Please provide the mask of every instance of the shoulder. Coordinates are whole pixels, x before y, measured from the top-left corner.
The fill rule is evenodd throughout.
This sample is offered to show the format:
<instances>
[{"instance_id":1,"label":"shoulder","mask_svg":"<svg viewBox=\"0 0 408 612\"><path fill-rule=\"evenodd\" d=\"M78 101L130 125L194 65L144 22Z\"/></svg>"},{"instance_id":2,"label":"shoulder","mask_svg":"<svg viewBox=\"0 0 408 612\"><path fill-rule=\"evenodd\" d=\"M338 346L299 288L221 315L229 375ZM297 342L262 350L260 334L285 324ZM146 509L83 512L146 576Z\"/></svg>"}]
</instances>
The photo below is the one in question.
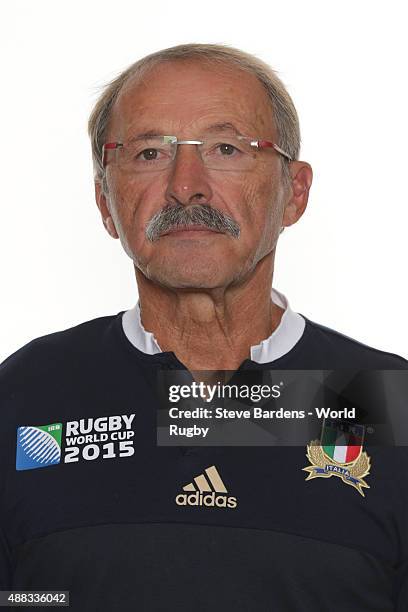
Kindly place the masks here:
<instances>
[{"instance_id":1,"label":"shoulder","mask_svg":"<svg viewBox=\"0 0 408 612\"><path fill-rule=\"evenodd\" d=\"M313 355L321 361L326 361L329 368L335 367L344 368L353 367L372 369L408 369L408 361L401 356L396 354L381 350L365 344L342 333L315 322L302 315L306 322L303 346L303 350L307 350L309 357Z\"/></svg>"},{"instance_id":2,"label":"shoulder","mask_svg":"<svg viewBox=\"0 0 408 612\"><path fill-rule=\"evenodd\" d=\"M92 319L63 330L58 331L33 339L6 358L0 365L0 390L4 390L4 386L16 383L20 386L22 381L27 382L36 380L40 376L45 373L49 376L57 370L68 370L80 367L81 363L92 355L100 354L103 345L107 343L110 331L119 314Z\"/></svg>"}]
</instances>

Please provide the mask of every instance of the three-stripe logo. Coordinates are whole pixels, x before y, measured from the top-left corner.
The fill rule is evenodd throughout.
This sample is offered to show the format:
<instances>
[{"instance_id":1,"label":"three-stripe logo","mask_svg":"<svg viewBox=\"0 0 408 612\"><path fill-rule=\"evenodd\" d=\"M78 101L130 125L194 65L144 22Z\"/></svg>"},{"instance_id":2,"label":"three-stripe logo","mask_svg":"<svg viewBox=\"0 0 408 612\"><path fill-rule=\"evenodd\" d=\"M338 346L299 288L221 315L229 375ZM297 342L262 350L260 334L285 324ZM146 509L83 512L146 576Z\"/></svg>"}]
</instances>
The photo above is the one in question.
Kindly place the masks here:
<instances>
[{"instance_id":1,"label":"three-stripe logo","mask_svg":"<svg viewBox=\"0 0 408 612\"><path fill-rule=\"evenodd\" d=\"M200 506L224 508L235 508L237 505L237 498L227 495L228 491L216 467L214 465L205 469L203 473L193 478L193 481L184 486L183 489L186 493L181 493L176 496L175 500L177 505L182 506Z\"/></svg>"}]
</instances>

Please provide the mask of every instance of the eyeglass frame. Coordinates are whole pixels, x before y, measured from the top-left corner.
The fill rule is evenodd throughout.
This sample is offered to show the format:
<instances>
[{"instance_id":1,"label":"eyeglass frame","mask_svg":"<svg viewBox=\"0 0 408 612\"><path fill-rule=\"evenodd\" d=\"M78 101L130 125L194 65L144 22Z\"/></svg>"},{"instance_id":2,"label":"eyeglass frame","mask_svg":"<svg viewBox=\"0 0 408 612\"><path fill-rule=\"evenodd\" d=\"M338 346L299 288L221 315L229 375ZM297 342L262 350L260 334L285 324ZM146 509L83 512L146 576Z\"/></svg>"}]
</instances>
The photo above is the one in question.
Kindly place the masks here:
<instances>
[{"instance_id":1,"label":"eyeglass frame","mask_svg":"<svg viewBox=\"0 0 408 612\"><path fill-rule=\"evenodd\" d=\"M266 139L253 139L250 137L242 136L238 136L239 139L248 140L251 147L260 149L267 148L273 148L278 153L284 157L290 162L294 159L285 151L274 142ZM119 142L109 142L102 145L102 166L105 170L107 163L106 157L108 150L115 150L126 145L125 143ZM171 144L177 145L184 144L203 145L205 141L199 140L178 140L176 136L159 135L159 137L171 139Z\"/></svg>"}]
</instances>

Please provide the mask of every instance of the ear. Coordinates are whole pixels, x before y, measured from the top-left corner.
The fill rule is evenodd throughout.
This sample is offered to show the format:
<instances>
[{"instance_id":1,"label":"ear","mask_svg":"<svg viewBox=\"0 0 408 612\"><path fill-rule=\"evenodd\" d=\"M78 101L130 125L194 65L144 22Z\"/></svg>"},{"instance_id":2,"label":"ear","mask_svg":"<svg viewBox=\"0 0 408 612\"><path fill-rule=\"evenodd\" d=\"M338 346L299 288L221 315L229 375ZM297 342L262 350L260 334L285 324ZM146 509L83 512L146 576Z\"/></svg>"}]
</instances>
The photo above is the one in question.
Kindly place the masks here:
<instances>
[{"instance_id":1,"label":"ear","mask_svg":"<svg viewBox=\"0 0 408 612\"><path fill-rule=\"evenodd\" d=\"M107 201L107 197L104 192L100 181L95 181L95 196L96 202L101 214L103 223L107 231L111 237L116 239L119 238L116 228L109 209Z\"/></svg>"},{"instance_id":2,"label":"ear","mask_svg":"<svg viewBox=\"0 0 408 612\"><path fill-rule=\"evenodd\" d=\"M289 226L297 222L304 212L308 203L309 192L313 178L313 174L311 166L307 162L297 161L292 161L289 166L291 178L291 195L285 207L282 222L283 227Z\"/></svg>"}]
</instances>

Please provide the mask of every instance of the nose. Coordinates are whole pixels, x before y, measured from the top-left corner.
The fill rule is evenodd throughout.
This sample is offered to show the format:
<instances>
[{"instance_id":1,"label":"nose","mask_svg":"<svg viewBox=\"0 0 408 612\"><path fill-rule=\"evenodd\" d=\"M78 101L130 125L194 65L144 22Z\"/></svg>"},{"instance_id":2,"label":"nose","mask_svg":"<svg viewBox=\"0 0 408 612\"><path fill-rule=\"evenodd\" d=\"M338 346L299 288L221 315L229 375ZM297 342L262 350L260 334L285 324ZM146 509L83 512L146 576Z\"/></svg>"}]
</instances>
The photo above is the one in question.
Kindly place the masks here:
<instances>
[{"instance_id":1,"label":"nose","mask_svg":"<svg viewBox=\"0 0 408 612\"><path fill-rule=\"evenodd\" d=\"M203 163L199 152L196 145L188 144L177 146L176 154L168 181L166 192L166 198L168 202L178 202L185 205L194 204L202 204L209 203L212 198L212 191L207 171Z\"/></svg>"}]
</instances>

